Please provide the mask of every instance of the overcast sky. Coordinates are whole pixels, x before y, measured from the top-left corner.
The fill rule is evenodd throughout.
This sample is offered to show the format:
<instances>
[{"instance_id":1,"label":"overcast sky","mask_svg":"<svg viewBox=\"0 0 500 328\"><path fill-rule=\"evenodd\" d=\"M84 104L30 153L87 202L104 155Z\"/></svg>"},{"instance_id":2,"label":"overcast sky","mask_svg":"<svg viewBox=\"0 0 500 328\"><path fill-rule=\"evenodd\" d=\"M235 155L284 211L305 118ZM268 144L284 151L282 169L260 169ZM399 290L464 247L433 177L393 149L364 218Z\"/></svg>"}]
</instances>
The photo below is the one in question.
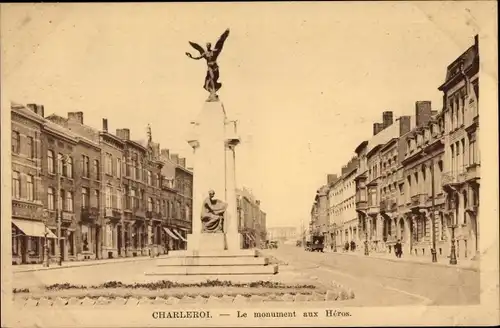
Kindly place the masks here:
<instances>
[{"instance_id":1,"label":"overcast sky","mask_svg":"<svg viewBox=\"0 0 500 328\"><path fill-rule=\"evenodd\" d=\"M301 220L308 220L316 189L326 181L326 173L339 173L340 167L348 161L357 145L371 136L373 122L380 121L382 110L393 110L396 116L413 114L415 100L431 100L434 109L441 109L441 95L437 88L444 80L447 65L471 45L478 30L474 22L487 12L469 11L472 5L465 3L357 3L290 3L180 4L120 4L14 5L2 7L2 80L11 100L22 103L34 102L45 105L45 113L65 115L69 111L84 111L85 124L100 128L102 118L108 118L110 129L130 127L132 139L146 139L146 124L151 123L154 141L190 160L191 151L186 141L190 121L196 117L208 95L202 88L206 71L205 62L189 60L183 53L194 51L187 42L214 42L227 27L231 28L231 33L219 58L221 88L220 97L230 118L238 119L243 142L237 149L237 184L252 189L266 211L269 226L288 225L300 226Z\"/></svg>"}]
</instances>

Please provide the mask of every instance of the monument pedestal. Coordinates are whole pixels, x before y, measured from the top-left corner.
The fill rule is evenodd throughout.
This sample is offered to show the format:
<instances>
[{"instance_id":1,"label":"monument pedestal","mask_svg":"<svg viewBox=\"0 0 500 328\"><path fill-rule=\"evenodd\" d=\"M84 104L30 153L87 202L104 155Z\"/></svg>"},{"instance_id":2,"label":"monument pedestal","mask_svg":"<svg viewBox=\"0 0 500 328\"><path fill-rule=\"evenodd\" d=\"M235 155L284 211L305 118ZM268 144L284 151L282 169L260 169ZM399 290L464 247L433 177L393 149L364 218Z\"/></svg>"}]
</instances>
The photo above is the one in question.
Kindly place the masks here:
<instances>
[{"instance_id":1,"label":"monument pedestal","mask_svg":"<svg viewBox=\"0 0 500 328\"><path fill-rule=\"evenodd\" d=\"M270 265L267 258L259 257L257 251L241 249L241 235L238 230L238 218L236 196L235 167L235 147L239 142L234 124L228 123L223 105L219 100L205 103L197 121L193 122L194 130L188 142L192 147L194 152L193 193L193 233L187 236L187 251L170 251L167 258L158 259L156 270L145 275L227 275L274 274L278 272L278 265ZM202 233L202 207L208 195L209 190L213 190L216 198L221 198L228 204L224 216L224 233Z\"/></svg>"}]
</instances>

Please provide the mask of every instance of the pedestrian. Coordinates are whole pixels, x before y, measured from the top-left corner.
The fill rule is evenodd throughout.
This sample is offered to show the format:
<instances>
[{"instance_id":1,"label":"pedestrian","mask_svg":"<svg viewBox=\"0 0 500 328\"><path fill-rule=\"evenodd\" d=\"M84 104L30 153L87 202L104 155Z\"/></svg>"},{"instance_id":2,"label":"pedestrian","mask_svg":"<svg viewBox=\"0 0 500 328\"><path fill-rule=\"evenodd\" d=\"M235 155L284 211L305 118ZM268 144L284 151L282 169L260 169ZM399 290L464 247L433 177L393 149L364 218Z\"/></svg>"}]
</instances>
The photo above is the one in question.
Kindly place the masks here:
<instances>
[{"instance_id":1,"label":"pedestrian","mask_svg":"<svg viewBox=\"0 0 500 328\"><path fill-rule=\"evenodd\" d=\"M345 246L344 248L347 253L349 250L349 242L346 241Z\"/></svg>"},{"instance_id":2,"label":"pedestrian","mask_svg":"<svg viewBox=\"0 0 500 328\"><path fill-rule=\"evenodd\" d=\"M351 241L350 245L351 247L351 251L354 251L356 246L355 242L353 241L355 240Z\"/></svg>"},{"instance_id":3,"label":"pedestrian","mask_svg":"<svg viewBox=\"0 0 500 328\"><path fill-rule=\"evenodd\" d=\"M333 251L333 243L331 243L331 251Z\"/></svg>"},{"instance_id":4,"label":"pedestrian","mask_svg":"<svg viewBox=\"0 0 500 328\"><path fill-rule=\"evenodd\" d=\"M398 239L397 242L394 247L396 257L401 258L402 254L402 245L400 239Z\"/></svg>"}]
</instances>

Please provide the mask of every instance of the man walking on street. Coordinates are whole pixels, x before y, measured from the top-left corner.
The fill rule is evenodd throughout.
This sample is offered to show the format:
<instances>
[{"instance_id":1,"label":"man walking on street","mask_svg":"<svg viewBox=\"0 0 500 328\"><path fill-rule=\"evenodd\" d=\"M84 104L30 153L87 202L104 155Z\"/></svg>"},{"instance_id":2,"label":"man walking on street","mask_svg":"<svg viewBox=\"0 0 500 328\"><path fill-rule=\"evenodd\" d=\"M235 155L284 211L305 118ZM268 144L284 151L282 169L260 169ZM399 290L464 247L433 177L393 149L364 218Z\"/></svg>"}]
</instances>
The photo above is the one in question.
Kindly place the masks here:
<instances>
[{"instance_id":1,"label":"man walking on street","mask_svg":"<svg viewBox=\"0 0 500 328\"><path fill-rule=\"evenodd\" d=\"M395 243L394 249L396 257L401 258L402 254L402 245L399 239L398 238L396 245Z\"/></svg>"}]
</instances>

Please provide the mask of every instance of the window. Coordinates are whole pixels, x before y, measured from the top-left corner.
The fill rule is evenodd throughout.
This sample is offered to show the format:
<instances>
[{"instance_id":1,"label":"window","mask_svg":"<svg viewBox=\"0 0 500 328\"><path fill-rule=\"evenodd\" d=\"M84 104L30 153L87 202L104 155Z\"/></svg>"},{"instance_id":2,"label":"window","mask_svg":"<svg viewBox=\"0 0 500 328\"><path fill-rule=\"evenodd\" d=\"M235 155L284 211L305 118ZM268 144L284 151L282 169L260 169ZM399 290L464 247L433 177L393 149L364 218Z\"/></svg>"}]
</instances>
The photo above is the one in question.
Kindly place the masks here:
<instances>
[{"instance_id":1,"label":"window","mask_svg":"<svg viewBox=\"0 0 500 328\"><path fill-rule=\"evenodd\" d=\"M74 212L73 194L72 192L68 191L66 194L66 211L70 212Z\"/></svg>"},{"instance_id":2,"label":"window","mask_svg":"<svg viewBox=\"0 0 500 328\"><path fill-rule=\"evenodd\" d=\"M130 192L128 208L130 209L134 209L137 208L136 203L137 203L135 199L136 197L135 189L131 189Z\"/></svg>"},{"instance_id":3,"label":"window","mask_svg":"<svg viewBox=\"0 0 500 328\"><path fill-rule=\"evenodd\" d=\"M158 173L157 176L156 181L156 185L159 189L161 186L161 174Z\"/></svg>"},{"instance_id":4,"label":"window","mask_svg":"<svg viewBox=\"0 0 500 328\"><path fill-rule=\"evenodd\" d=\"M105 200L105 204L106 208L112 208L112 188L109 186L107 186L106 189Z\"/></svg>"},{"instance_id":5,"label":"window","mask_svg":"<svg viewBox=\"0 0 500 328\"><path fill-rule=\"evenodd\" d=\"M100 208L100 192L98 190L94 190L95 207Z\"/></svg>"},{"instance_id":6,"label":"window","mask_svg":"<svg viewBox=\"0 0 500 328\"><path fill-rule=\"evenodd\" d=\"M100 171L99 162L98 160L94 160L93 163L93 169L96 179L96 180L100 180Z\"/></svg>"},{"instance_id":7,"label":"window","mask_svg":"<svg viewBox=\"0 0 500 328\"><path fill-rule=\"evenodd\" d=\"M467 160L468 158L466 157L465 144L465 139L463 139L461 140L462 156L462 165L465 166L467 165Z\"/></svg>"},{"instance_id":8,"label":"window","mask_svg":"<svg viewBox=\"0 0 500 328\"><path fill-rule=\"evenodd\" d=\"M88 188L83 187L82 190L82 206L83 208L87 208L89 205L89 193Z\"/></svg>"},{"instance_id":9,"label":"window","mask_svg":"<svg viewBox=\"0 0 500 328\"><path fill-rule=\"evenodd\" d=\"M160 199L159 201L157 198L156 202L156 206L155 210L157 213L161 213Z\"/></svg>"},{"instance_id":10,"label":"window","mask_svg":"<svg viewBox=\"0 0 500 328\"><path fill-rule=\"evenodd\" d=\"M16 171L13 171L12 176L12 198L16 199L20 199L21 195L21 190L20 173Z\"/></svg>"},{"instance_id":11,"label":"window","mask_svg":"<svg viewBox=\"0 0 500 328\"><path fill-rule=\"evenodd\" d=\"M54 154L52 150L48 150L47 155L48 172L54 174Z\"/></svg>"},{"instance_id":12,"label":"window","mask_svg":"<svg viewBox=\"0 0 500 328\"><path fill-rule=\"evenodd\" d=\"M66 176L69 178L73 178L73 161L72 157L68 157L67 159L66 166Z\"/></svg>"},{"instance_id":13,"label":"window","mask_svg":"<svg viewBox=\"0 0 500 328\"><path fill-rule=\"evenodd\" d=\"M122 207L122 192L119 188L117 191L117 195L116 202L117 209L121 209Z\"/></svg>"},{"instance_id":14,"label":"window","mask_svg":"<svg viewBox=\"0 0 500 328\"><path fill-rule=\"evenodd\" d=\"M153 211L153 202L152 198L149 197L148 200L147 210L149 211Z\"/></svg>"},{"instance_id":15,"label":"window","mask_svg":"<svg viewBox=\"0 0 500 328\"><path fill-rule=\"evenodd\" d=\"M475 140L470 140L469 143L469 164L475 164L476 162L476 156L475 154L476 144Z\"/></svg>"},{"instance_id":16,"label":"window","mask_svg":"<svg viewBox=\"0 0 500 328\"><path fill-rule=\"evenodd\" d=\"M112 170L113 172L112 165L113 163L112 158L112 154L106 153L105 160L105 173L109 175L112 175Z\"/></svg>"},{"instance_id":17,"label":"window","mask_svg":"<svg viewBox=\"0 0 500 328\"><path fill-rule=\"evenodd\" d=\"M52 187L49 187L47 192L48 196L48 200L47 198L48 203L47 205L49 210L54 210L55 208L54 190Z\"/></svg>"},{"instance_id":18,"label":"window","mask_svg":"<svg viewBox=\"0 0 500 328\"><path fill-rule=\"evenodd\" d=\"M121 159L118 159L117 157L116 162L116 175L119 179L121 177L121 173L122 163Z\"/></svg>"},{"instance_id":19,"label":"window","mask_svg":"<svg viewBox=\"0 0 500 328\"><path fill-rule=\"evenodd\" d=\"M28 158L33 159L35 157L34 150L34 141L33 137L27 137Z\"/></svg>"},{"instance_id":20,"label":"window","mask_svg":"<svg viewBox=\"0 0 500 328\"><path fill-rule=\"evenodd\" d=\"M12 149L12 153L14 153L19 154L20 150L20 133L16 131L12 131L12 146L11 144Z\"/></svg>"},{"instance_id":21,"label":"window","mask_svg":"<svg viewBox=\"0 0 500 328\"><path fill-rule=\"evenodd\" d=\"M88 178L89 178L89 158L87 156L83 155L82 156L82 176Z\"/></svg>"},{"instance_id":22,"label":"window","mask_svg":"<svg viewBox=\"0 0 500 328\"><path fill-rule=\"evenodd\" d=\"M148 185L152 185L153 184L152 179L152 172L148 170L147 173L147 181Z\"/></svg>"},{"instance_id":23,"label":"window","mask_svg":"<svg viewBox=\"0 0 500 328\"><path fill-rule=\"evenodd\" d=\"M27 200L29 201L33 201L35 192L34 191L34 178L32 175L28 175L27 178Z\"/></svg>"},{"instance_id":24,"label":"window","mask_svg":"<svg viewBox=\"0 0 500 328\"><path fill-rule=\"evenodd\" d=\"M59 152L57 159L57 166L58 174L61 175L63 174L63 165L64 167L63 159L63 155L60 153Z\"/></svg>"}]
</instances>

